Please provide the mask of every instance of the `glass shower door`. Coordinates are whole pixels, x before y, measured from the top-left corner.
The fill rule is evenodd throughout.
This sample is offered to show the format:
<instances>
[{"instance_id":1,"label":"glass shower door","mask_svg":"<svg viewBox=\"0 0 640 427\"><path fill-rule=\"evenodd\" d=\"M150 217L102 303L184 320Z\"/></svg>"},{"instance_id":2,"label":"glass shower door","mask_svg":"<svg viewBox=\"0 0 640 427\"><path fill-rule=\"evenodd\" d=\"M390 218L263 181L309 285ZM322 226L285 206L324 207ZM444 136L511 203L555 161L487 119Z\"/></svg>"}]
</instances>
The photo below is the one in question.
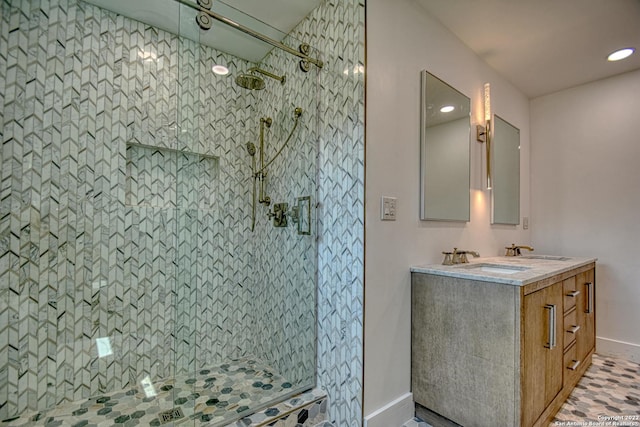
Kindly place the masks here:
<instances>
[{"instance_id":1,"label":"glass shower door","mask_svg":"<svg viewBox=\"0 0 640 427\"><path fill-rule=\"evenodd\" d=\"M318 71L315 67L308 73L301 72L297 59L274 48L258 63L229 54L205 44L206 32L196 28L195 10L180 5L180 35L177 41L175 139L172 146L175 164L175 215L168 223L175 234L174 258L175 274L171 295L173 306L168 308L174 363L172 390L174 415L192 419L195 425L223 425L313 386L315 382L316 254L315 212L318 140L317 135ZM264 90L251 91L237 84L236 77L258 67L275 75L286 75L285 83L264 76ZM261 153L266 164L264 189L272 199L272 203L254 203L254 178ZM286 226L274 227L275 204L283 207L288 221ZM229 67L229 75L212 73L214 64ZM289 37L287 41L294 45L298 42ZM298 227L296 212L302 220ZM257 151L252 156L251 143Z\"/></svg>"}]
</instances>

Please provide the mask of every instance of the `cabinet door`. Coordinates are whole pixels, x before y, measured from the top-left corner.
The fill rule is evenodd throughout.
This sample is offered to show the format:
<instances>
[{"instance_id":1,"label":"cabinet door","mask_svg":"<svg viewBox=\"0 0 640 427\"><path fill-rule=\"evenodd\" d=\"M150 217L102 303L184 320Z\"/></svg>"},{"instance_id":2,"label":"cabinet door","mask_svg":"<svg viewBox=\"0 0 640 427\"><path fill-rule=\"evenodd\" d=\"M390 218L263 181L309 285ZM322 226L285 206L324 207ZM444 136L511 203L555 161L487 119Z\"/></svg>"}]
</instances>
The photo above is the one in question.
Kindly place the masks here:
<instances>
[{"instance_id":1,"label":"cabinet door","mask_svg":"<svg viewBox=\"0 0 640 427\"><path fill-rule=\"evenodd\" d=\"M524 352L523 356L522 391L522 426L532 426L548 405L561 390L563 383L563 295L562 281L525 296L523 306L523 344Z\"/></svg>"},{"instance_id":2,"label":"cabinet door","mask_svg":"<svg viewBox=\"0 0 640 427\"><path fill-rule=\"evenodd\" d=\"M576 316L578 325L580 326L580 330L576 339L577 353L577 360L583 362L585 358L595 346L595 285L595 270L592 269L576 275L576 286L580 293L576 302L577 308Z\"/></svg>"}]
</instances>

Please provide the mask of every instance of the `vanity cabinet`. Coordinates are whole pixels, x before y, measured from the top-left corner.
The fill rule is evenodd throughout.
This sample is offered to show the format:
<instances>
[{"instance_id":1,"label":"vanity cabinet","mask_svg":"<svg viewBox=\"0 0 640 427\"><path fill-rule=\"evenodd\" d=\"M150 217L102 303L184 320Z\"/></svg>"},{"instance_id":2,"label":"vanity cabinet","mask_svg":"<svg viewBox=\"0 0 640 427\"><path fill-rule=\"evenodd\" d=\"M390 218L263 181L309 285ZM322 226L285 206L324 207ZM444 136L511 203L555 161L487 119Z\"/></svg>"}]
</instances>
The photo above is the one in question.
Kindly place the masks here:
<instances>
[{"instance_id":1,"label":"vanity cabinet","mask_svg":"<svg viewBox=\"0 0 640 427\"><path fill-rule=\"evenodd\" d=\"M555 274L547 274L541 279L520 284L494 283L484 278L480 280L412 271L412 390L415 402L461 425L470 426L547 426L590 364L595 345L595 262L588 262Z\"/></svg>"},{"instance_id":2,"label":"vanity cabinet","mask_svg":"<svg viewBox=\"0 0 640 427\"><path fill-rule=\"evenodd\" d=\"M563 287L561 281L545 288L524 296L523 303L523 343L522 404L522 415L523 425L533 425L545 408L552 402L563 386L562 367L563 363L563 347L562 343L563 325Z\"/></svg>"}]
</instances>

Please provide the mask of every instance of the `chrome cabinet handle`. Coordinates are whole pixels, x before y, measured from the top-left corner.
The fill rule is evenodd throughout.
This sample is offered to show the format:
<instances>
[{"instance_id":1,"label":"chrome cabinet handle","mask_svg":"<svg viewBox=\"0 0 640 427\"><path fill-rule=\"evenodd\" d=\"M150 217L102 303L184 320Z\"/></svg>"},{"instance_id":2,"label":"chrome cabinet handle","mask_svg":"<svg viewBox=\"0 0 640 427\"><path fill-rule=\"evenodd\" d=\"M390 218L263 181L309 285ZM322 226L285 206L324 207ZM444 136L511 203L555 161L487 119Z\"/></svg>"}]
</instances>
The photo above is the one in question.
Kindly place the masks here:
<instances>
[{"instance_id":1,"label":"chrome cabinet handle","mask_svg":"<svg viewBox=\"0 0 640 427\"><path fill-rule=\"evenodd\" d=\"M573 334L575 334L580 328L580 326L579 325L575 325L568 329L567 328L567 332Z\"/></svg>"},{"instance_id":2,"label":"chrome cabinet handle","mask_svg":"<svg viewBox=\"0 0 640 427\"><path fill-rule=\"evenodd\" d=\"M587 301L587 308L585 312L585 313L589 314L593 312L594 307L593 282L587 282L586 284L588 296Z\"/></svg>"},{"instance_id":3,"label":"chrome cabinet handle","mask_svg":"<svg viewBox=\"0 0 640 427\"><path fill-rule=\"evenodd\" d=\"M543 307L549 310L548 316L549 332L548 330L549 336L549 341L545 347L551 350L555 348L557 343L556 340L556 305L548 304Z\"/></svg>"},{"instance_id":4,"label":"chrome cabinet handle","mask_svg":"<svg viewBox=\"0 0 640 427\"><path fill-rule=\"evenodd\" d=\"M580 291L576 290L577 291L573 291L566 294L566 296L571 297L577 297L580 293Z\"/></svg>"},{"instance_id":5,"label":"chrome cabinet handle","mask_svg":"<svg viewBox=\"0 0 640 427\"><path fill-rule=\"evenodd\" d=\"M578 366L579 366L581 362L577 360L573 360L573 364L572 365L567 367L567 369L572 370L576 370Z\"/></svg>"}]
</instances>

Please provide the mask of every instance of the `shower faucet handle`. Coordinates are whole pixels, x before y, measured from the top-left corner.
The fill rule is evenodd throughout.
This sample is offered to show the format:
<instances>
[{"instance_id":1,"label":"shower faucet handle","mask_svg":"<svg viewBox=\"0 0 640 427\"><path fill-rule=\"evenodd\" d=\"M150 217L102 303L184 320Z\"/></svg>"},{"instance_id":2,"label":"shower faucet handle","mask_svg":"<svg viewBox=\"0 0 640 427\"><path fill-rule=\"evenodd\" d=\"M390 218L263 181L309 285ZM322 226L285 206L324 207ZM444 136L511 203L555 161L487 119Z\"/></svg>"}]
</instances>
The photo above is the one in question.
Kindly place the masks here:
<instances>
[{"instance_id":1,"label":"shower faucet handle","mask_svg":"<svg viewBox=\"0 0 640 427\"><path fill-rule=\"evenodd\" d=\"M269 219L273 219L273 226L278 228L282 227L286 227L288 224L287 219L287 215L286 217L288 207L288 203L275 203L273 206L273 211L268 211L267 215Z\"/></svg>"}]
</instances>

